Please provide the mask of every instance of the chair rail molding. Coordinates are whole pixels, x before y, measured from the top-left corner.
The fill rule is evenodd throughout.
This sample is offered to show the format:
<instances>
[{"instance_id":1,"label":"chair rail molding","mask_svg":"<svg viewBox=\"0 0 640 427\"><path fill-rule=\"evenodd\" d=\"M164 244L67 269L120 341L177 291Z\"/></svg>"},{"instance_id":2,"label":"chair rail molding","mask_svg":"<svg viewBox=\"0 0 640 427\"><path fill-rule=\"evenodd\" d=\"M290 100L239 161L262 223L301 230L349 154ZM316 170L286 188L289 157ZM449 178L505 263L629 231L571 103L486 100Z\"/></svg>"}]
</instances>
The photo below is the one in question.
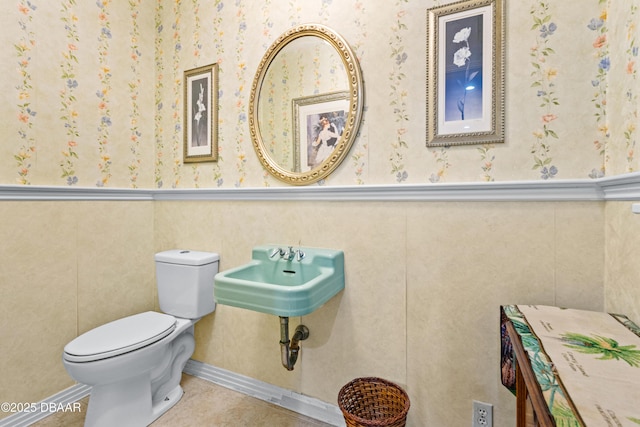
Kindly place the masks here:
<instances>
[{"instance_id":1,"label":"chair rail molding","mask_svg":"<svg viewBox=\"0 0 640 427\"><path fill-rule=\"evenodd\" d=\"M266 201L274 200L297 201L494 201L607 201L640 200L640 172L611 177L594 179L515 181L388 185L273 187L175 189L80 188L76 187L42 186L0 185L0 201L74 201L87 200L136 201L225 200Z\"/></svg>"}]
</instances>

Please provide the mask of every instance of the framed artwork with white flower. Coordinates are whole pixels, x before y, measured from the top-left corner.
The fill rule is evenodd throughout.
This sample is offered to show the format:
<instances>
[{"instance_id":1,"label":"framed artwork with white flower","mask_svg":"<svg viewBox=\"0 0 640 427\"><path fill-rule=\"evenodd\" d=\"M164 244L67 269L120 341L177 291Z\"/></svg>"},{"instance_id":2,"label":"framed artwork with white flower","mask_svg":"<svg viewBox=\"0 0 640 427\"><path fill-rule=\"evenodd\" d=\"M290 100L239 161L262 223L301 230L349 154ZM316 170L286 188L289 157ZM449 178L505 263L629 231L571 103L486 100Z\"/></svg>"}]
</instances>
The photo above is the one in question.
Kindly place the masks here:
<instances>
[{"instance_id":1,"label":"framed artwork with white flower","mask_svg":"<svg viewBox=\"0 0 640 427\"><path fill-rule=\"evenodd\" d=\"M498 143L504 142L504 0L465 0L428 9L427 16L427 146L443 146Z\"/></svg>"},{"instance_id":2,"label":"framed artwork with white flower","mask_svg":"<svg viewBox=\"0 0 640 427\"><path fill-rule=\"evenodd\" d=\"M218 157L217 131L218 113L218 63L184 71L184 120L183 124L184 134L184 163L217 161Z\"/></svg>"}]
</instances>

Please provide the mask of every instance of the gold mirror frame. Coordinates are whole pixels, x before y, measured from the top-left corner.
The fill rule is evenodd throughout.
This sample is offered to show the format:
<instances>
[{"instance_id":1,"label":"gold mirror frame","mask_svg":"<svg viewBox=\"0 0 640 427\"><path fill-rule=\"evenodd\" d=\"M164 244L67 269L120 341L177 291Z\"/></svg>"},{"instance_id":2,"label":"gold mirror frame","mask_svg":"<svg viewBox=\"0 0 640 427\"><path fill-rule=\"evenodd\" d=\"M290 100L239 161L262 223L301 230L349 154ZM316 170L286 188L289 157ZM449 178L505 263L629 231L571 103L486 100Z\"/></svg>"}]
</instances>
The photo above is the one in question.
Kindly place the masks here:
<instances>
[{"instance_id":1,"label":"gold mirror frame","mask_svg":"<svg viewBox=\"0 0 640 427\"><path fill-rule=\"evenodd\" d=\"M281 35L267 50L260 63L253 81L249 104L249 120L250 132L256 154L264 168L274 177L286 183L294 185L308 185L325 178L337 168L347 155L357 135L363 112L363 82L360 68L356 57L347 42L339 35L327 27L319 24L303 24L290 29ZM263 82L269 66L280 51L292 41L305 36L317 37L329 43L338 53L342 60L348 81L349 103L348 115L343 132L330 156L319 165L310 171L302 172L290 171L280 166L270 157L263 141L258 120L258 112L259 96Z\"/></svg>"}]
</instances>

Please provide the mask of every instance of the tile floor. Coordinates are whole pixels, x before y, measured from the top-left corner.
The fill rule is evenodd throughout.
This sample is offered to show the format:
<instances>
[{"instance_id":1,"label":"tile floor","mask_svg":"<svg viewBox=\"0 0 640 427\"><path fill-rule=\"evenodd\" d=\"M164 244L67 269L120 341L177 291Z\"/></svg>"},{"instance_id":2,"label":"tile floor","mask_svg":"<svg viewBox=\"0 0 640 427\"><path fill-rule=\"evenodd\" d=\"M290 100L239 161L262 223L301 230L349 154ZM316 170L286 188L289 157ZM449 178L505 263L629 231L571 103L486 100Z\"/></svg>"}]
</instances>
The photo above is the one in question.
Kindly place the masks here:
<instances>
[{"instance_id":1,"label":"tile floor","mask_svg":"<svg viewBox=\"0 0 640 427\"><path fill-rule=\"evenodd\" d=\"M181 400L170 410L153 423L151 427L258 427L262 426L277 427L325 427L329 425L266 402L223 387L193 376L183 374L182 385L185 393ZM67 412L56 413L32 425L36 427L82 427L88 399L81 400L82 411L77 413Z\"/></svg>"}]
</instances>

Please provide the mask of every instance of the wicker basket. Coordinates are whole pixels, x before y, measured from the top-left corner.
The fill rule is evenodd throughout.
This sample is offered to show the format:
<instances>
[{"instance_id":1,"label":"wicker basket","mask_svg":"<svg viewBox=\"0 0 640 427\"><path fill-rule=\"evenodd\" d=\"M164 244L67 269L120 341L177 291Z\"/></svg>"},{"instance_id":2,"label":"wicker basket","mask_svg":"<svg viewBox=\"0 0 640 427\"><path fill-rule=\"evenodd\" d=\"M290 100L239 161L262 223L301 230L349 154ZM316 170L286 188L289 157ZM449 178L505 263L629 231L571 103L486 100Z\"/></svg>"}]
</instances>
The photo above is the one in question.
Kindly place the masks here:
<instances>
[{"instance_id":1,"label":"wicker basket","mask_svg":"<svg viewBox=\"0 0 640 427\"><path fill-rule=\"evenodd\" d=\"M404 427L406 423L406 418L410 405L410 401L406 392L394 383L380 378L369 377L355 379L342 387L338 395L338 403L348 427Z\"/></svg>"}]
</instances>

